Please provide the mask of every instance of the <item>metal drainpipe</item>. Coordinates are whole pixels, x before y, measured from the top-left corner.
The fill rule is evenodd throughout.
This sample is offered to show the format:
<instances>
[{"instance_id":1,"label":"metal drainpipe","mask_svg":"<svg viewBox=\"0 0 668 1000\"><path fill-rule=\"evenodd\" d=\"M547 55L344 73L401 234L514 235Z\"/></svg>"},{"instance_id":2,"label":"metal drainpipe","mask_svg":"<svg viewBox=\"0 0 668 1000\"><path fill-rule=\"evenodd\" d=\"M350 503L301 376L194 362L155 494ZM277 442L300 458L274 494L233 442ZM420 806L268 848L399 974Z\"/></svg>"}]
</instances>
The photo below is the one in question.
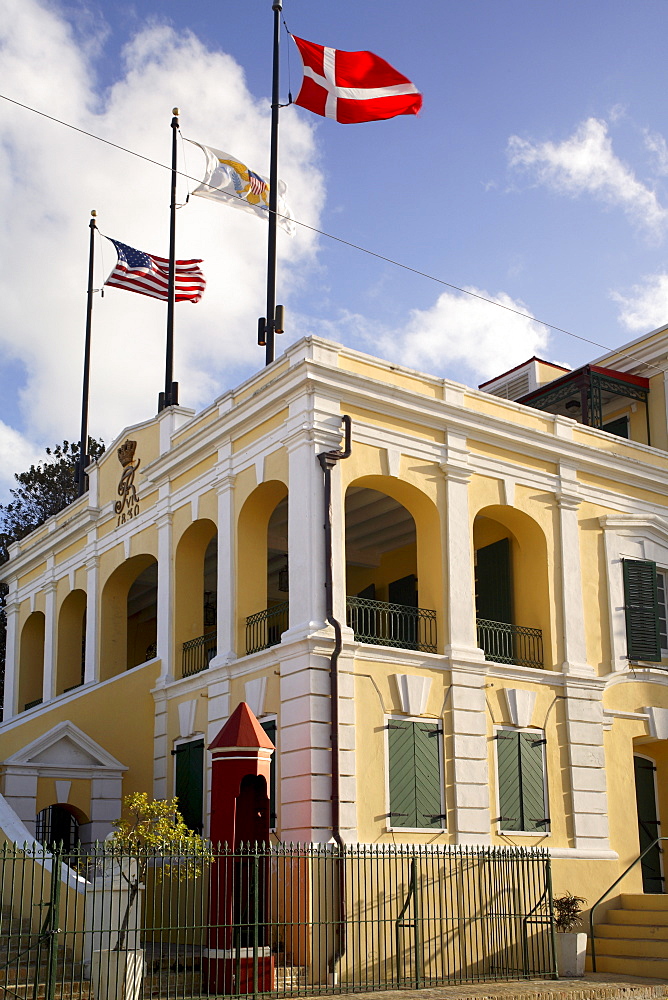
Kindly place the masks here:
<instances>
[{"instance_id":1,"label":"metal drainpipe","mask_svg":"<svg viewBox=\"0 0 668 1000\"><path fill-rule=\"evenodd\" d=\"M334 840L340 849L345 848L340 831L339 704L338 661L342 645L341 623L334 617L333 597L332 547L331 502L331 471L337 462L351 455L351 417L345 414L342 418L345 435L343 452L339 449L321 453L317 456L324 473L325 580L326 602L326 618L335 630L335 643L330 659L330 679L332 772L332 826ZM345 878L344 859L340 857L338 866L339 898L339 940L331 959L331 971L333 975L337 964L345 950Z\"/></svg>"}]
</instances>

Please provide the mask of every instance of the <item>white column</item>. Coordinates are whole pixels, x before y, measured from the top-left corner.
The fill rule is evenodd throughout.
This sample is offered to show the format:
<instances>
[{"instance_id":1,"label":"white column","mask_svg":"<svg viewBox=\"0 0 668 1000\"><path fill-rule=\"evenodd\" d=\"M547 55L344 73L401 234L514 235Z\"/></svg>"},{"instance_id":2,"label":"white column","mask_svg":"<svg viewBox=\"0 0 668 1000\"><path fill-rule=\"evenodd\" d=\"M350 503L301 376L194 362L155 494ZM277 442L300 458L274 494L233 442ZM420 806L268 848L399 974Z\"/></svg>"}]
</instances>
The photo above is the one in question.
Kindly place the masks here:
<instances>
[{"instance_id":1,"label":"white column","mask_svg":"<svg viewBox=\"0 0 668 1000\"><path fill-rule=\"evenodd\" d=\"M561 593L563 645L563 671L570 674L583 675L594 675L594 669L587 662L579 535L578 512L581 500L577 494L576 470L562 464L560 468L561 490L556 498L559 510L560 534Z\"/></svg>"},{"instance_id":2,"label":"white column","mask_svg":"<svg viewBox=\"0 0 668 1000\"><path fill-rule=\"evenodd\" d=\"M173 564L172 541L172 513L166 512L158 517L158 575L157 598L157 654L161 661L161 677L172 679L174 675L173 628Z\"/></svg>"},{"instance_id":3,"label":"white column","mask_svg":"<svg viewBox=\"0 0 668 1000\"><path fill-rule=\"evenodd\" d=\"M96 683L99 679L99 664L98 641L100 600L99 589L99 558L96 553L86 557L86 589L87 593L86 608L85 666L84 675L84 684Z\"/></svg>"},{"instance_id":4,"label":"white column","mask_svg":"<svg viewBox=\"0 0 668 1000\"><path fill-rule=\"evenodd\" d=\"M294 645L282 651L280 683L280 814L281 836L283 841L327 843L332 835L331 806L331 774L332 758L331 745L329 656L312 654ZM344 820L350 822L349 809ZM345 682L343 694L348 693Z\"/></svg>"},{"instance_id":5,"label":"white column","mask_svg":"<svg viewBox=\"0 0 668 1000\"><path fill-rule=\"evenodd\" d=\"M56 599L56 581L51 581L44 587L45 601L45 624L43 670L43 687L42 699L45 703L55 698L56 680L57 628Z\"/></svg>"},{"instance_id":6,"label":"white column","mask_svg":"<svg viewBox=\"0 0 668 1000\"><path fill-rule=\"evenodd\" d=\"M236 659L236 586L235 553L234 492L235 476L227 473L217 482L218 512L217 592L217 656L212 662L213 667Z\"/></svg>"},{"instance_id":7,"label":"white column","mask_svg":"<svg viewBox=\"0 0 668 1000\"><path fill-rule=\"evenodd\" d=\"M445 523L445 558L446 606L445 617L448 643L445 647L445 655L453 658L481 660L483 656L477 645L474 576L474 553L468 491L472 471L465 464L468 453L464 439L449 434L448 447L448 461L441 466L446 482Z\"/></svg>"},{"instance_id":8,"label":"white column","mask_svg":"<svg viewBox=\"0 0 668 1000\"><path fill-rule=\"evenodd\" d=\"M325 624L325 582L324 496L323 473L317 458L318 451L327 450L328 445L316 441L316 434L313 428L302 424L285 440L289 458L288 528L289 570L289 629L283 636L282 642L288 642L323 628Z\"/></svg>"},{"instance_id":9,"label":"white column","mask_svg":"<svg viewBox=\"0 0 668 1000\"><path fill-rule=\"evenodd\" d=\"M212 743L231 714L230 693L231 684L228 667L216 671L215 681L208 685L207 713L207 730L205 747ZM212 754L205 750L206 777L205 781L206 797L206 813L204 823L204 835L208 836L210 829L212 774Z\"/></svg>"},{"instance_id":10,"label":"white column","mask_svg":"<svg viewBox=\"0 0 668 1000\"><path fill-rule=\"evenodd\" d=\"M18 601L11 599L11 591L7 598L5 610L6 614L6 646L4 692L3 717L5 722L16 715L18 711L19 662L20 647L18 626L19 614L19 605Z\"/></svg>"},{"instance_id":11,"label":"white column","mask_svg":"<svg viewBox=\"0 0 668 1000\"><path fill-rule=\"evenodd\" d=\"M452 719L456 842L460 844L476 844L489 843L491 839L491 829L487 725L487 710L485 694L485 676L482 668L479 673L471 671L452 671L451 715Z\"/></svg>"},{"instance_id":12,"label":"white column","mask_svg":"<svg viewBox=\"0 0 668 1000\"><path fill-rule=\"evenodd\" d=\"M588 689L583 682L575 681L565 687L565 707L570 780L573 814L574 848L582 850L590 850L598 852L610 850L609 837L607 788L603 731L603 710L600 691Z\"/></svg>"}]
</instances>

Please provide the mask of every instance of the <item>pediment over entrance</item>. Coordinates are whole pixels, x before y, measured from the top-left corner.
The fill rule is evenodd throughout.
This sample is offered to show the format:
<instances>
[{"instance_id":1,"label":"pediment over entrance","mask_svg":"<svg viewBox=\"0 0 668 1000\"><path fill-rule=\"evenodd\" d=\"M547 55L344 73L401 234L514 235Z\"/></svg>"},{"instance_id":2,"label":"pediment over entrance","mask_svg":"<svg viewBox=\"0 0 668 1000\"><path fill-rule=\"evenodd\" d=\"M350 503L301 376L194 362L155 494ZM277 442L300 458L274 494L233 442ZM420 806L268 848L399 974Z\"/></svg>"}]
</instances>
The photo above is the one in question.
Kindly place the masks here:
<instances>
[{"instance_id":1,"label":"pediment over entrance","mask_svg":"<svg viewBox=\"0 0 668 1000\"><path fill-rule=\"evenodd\" d=\"M4 761L5 767L14 767L48 769L114 772L119 775L128 768L71 722L67 721L56 726L48 732L42 735Z\"/></svg>"}]
</instances>

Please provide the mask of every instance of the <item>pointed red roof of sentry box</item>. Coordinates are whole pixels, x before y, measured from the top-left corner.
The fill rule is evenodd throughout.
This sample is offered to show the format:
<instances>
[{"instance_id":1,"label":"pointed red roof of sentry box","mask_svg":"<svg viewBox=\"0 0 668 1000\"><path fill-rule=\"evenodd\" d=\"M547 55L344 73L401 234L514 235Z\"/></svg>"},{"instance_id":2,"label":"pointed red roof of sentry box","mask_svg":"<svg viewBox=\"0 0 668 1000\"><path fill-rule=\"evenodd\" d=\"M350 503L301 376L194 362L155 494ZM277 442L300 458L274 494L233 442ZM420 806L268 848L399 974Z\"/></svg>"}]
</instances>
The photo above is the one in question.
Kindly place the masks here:
<instances>
[{"instance_id":1,"label":"pointed red roof of sentry box","mask_svg":"<svg viewBox=\"0 0 668 1000\"><path fill-rule=\"evenodd\" d=\"M244 748L261 748L271 750L275 749L274 745L261 726L259 722L247 703L241 702L230 717L208 748L210 750L235 747Z\"/></svg>"}]
</instances>

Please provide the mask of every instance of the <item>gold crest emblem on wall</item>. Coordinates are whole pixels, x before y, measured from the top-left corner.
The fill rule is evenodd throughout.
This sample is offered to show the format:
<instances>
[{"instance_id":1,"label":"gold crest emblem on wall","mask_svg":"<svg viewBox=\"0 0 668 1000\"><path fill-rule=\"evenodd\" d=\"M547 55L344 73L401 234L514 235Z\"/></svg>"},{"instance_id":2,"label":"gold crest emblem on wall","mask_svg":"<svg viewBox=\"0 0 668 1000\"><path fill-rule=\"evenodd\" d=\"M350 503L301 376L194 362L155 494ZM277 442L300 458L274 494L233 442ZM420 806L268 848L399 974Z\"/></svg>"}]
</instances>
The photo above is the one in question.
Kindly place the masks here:
<instances>
[{"instance_id":1,"label":"gold crest emblem on wall","mask_svg":"<svg viewBox=\"0 0 668 1000\"><path fill-rule=\"evenodd\" d=\"M114 509L118 517L117 527L139 514L139 499L134 482L135 475L141 461L140 459L134 460L137 443L138 442L128 439L118 448L118 457L123 469L117 490L120 499L115 502Z\"/></svg>"}]
</instances>

